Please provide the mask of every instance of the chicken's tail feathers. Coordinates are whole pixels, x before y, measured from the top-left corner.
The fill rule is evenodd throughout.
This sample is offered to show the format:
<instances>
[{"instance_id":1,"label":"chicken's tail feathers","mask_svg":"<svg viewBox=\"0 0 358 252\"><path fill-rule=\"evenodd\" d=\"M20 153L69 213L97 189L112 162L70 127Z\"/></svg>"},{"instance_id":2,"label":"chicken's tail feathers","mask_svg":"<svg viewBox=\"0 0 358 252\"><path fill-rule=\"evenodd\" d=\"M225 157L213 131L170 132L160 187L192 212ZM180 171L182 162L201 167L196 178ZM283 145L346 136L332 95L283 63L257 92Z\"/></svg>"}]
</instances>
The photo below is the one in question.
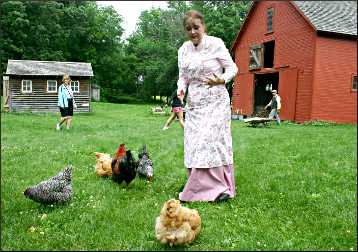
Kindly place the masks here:
<instances>
[{"instance_id":1,"label":"chicken's tail feathers","mask_svg":"<svg viewBox=\"0 0 358 252\"><path fill-rule=\"evenodd\" d=\"M71 173L73 169L73 165L70 163L65 167L65 171L69 172L70 173Z\"/></svg>"},{"instance_id":2,"label":"chicken's tail feathers","mask_svg":"<svg viewBox=\"0 0 358 252\"><path fill-rule=\"evenodd\" d=\"M64 170L63 174L64 174L65 177L68 182L71 182L72 176L73 165L70 163L69 163Z\"/></svg>"},{"instance_id":3,"label":"chicken's tail feathers","mask_svg":"<svg viewBox=\"0 0 358 252\"><path fill-rule=\"evenodd\" d=\"M129 160L133 159L133 156L130 150L127 150L126 153L127 159Z\"/></svg>"},{"instance_id":4,"label":"chicken's tail feathers","mask_svg":"<svg viewBox=\"0 0 358 252\"><path fill-rule=\"evenodd\" d=\"M145 155L149 156L148 155L148 153L147 144L144 144L140 150L138 156L138 158L141 158Z\"/></svg>"}]
</instances>

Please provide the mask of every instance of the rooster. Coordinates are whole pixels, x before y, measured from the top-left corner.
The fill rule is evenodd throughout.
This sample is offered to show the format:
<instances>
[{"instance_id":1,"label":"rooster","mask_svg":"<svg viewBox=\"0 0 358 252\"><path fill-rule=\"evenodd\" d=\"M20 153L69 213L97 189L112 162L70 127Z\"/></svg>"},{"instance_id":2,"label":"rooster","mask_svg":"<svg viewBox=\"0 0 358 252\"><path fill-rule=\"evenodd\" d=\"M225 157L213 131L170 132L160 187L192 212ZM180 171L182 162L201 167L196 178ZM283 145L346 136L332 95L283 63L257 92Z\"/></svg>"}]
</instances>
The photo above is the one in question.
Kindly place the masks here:
<instances>
[{"instance_id":1,"label":"rooster","mask_svg":"<svg viewBox=\"0 0 358 252\"><path fill-rule=\"evenodd\" d=\"M126 157L126 151L125 144L122 143L118 148L112 160L112 171L114 168L114 170L118 175L119 173L119 168L118 166L119 162L113 169L113 162L115 162L115 160L118 160L124 157L125 155Z\"/></svg>"},{"instance_id":2,"label":"rooster","mask_svg":"<svg viewBox=\"0 0 358 252\"><path fill-rule=\"evenodd\" d=\"M105 177L107 176L111 177L112 175L112 163L113 159L117 159L121 157L125 156L125 149L124 144L122 144L121 143L112 159L109 154L105 153L97 152L95 152L96 160L96 164L95 168L97 176L101 176Z\"/></svg>"},{"instance_id":3,"label":"rooster","mask_svg":"<svg viewBox=\"0 0 358 252\"><path fill-rule=\"evenodd\" d=\"M122 144L120 144L115 155L114 154L114 158L117 158L125 155L126 150L125 145L123 142Z\"/></svg>"},{"instance_id":4,"label":"rooster","mask_svg":"<svg viewBox=\"0 0 358 252\"><path fill-rule=\"evenodd\" d=\"M111 168L112 166L112 180L120 184L124 181L125 181L127 185L134 179L136 175L136 171L137 163L134 159L132 155L130 150L126 151L125 145L121 144L118 149L112 161Z\"/></svg>"},{"instance_id":5,"label":"rooster","mask_svg":"<svg viewBox=\"0 0 358 252\"><path fill-rule=\"evenodd\" d=\"M72 165L68 165L63 171L59 173L55 176L45 181L43 181L36 185L28 188L24 191L24 195L34 201L44 204L64 203L68 201L72 198L72 186L71 182L72 170Z\"/></svg>"},{"instance_id":6,"label":"rooster","mask_svg":"<svg viewBox=\"0 0 358 252\"><path fill-rule=\"evenodd\" d=\"M153 179L153 166L152 162L149 157L149 155L147 149L147 145L145 144L139 152L138 157L139 159L138 164L137 171L140 176L142 176L146 177L147 180L150 181Z\"/></svg>"}]
</instances>

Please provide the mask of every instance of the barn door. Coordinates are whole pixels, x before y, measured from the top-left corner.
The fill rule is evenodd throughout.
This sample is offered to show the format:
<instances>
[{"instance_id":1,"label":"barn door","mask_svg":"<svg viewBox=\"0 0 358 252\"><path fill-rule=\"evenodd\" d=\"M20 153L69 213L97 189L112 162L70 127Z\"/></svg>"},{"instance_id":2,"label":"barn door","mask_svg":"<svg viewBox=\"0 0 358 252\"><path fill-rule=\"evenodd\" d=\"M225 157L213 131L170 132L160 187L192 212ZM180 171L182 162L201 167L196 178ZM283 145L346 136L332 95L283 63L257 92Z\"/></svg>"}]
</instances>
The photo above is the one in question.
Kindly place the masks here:
<instances>
[{"instance_id":1,"label":"barn door","mask_svg":"<svg viewBox=\"0 0 358 252\"><path fill-rule=\"evenodd\" d=\"M254 78L254 74L250 73L246 73L242 74L239 74L237 78L237 82L238 83L234 84L238 86L238 95L239 99L238 104L238 108L243 115L251 115L253 112L253 104L254 84L253 82Z\"/></svg>"},{"instance_id":2,"label":"barn door","mask_svg":"<svg viewBox=\"0 0 358 252\"><path fill-rule=\"evenodd\" d=\"M279 88L278 92L280 97L281 97L281 108L280 115L281 119L294 121L295 119L295 114L296 96L297 84L298 78L297 80L298 73L297 68L292 68L288 69L284 69L280 70L279 81Z\"/></svg>"}]
</instances>

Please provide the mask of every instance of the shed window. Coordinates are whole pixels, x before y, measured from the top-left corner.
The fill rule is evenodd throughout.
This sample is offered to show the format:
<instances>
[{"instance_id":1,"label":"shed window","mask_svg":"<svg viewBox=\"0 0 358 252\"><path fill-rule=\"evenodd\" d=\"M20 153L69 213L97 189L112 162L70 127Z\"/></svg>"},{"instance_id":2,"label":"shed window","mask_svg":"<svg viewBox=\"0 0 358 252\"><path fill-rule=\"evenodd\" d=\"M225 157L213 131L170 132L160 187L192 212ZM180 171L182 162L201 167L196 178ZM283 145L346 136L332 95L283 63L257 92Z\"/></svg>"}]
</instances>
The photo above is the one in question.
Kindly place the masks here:
<instances>
[{"instance_id":1,"label":"shed window","mask_svg":"<svg viewBox=\"0 0 358 252\"><path fill-rule=\"evenodd\" d=\"M79 93L80 90L79 85L79 81L71 81L71 88L74 93Z\"/></svg>"},{"instance_id":2,"label":"shed window","mask_svg":"<svg viewBox=\"0 0 358 252\"><path fill-rule=\"evenodd\" d=\"M268 10L267 8L267 32L270 33L268 32L273 32L273 8L269 8Z\"/></svg>"},{"instance_id":3,"label":"shed window","mask_svg":"<svg viewBox=\"0 0 358 252\"><path fill-rule=\"evenodd\" d=\"M21 89L22 93L32 93L32 80L22 80L22 82Z\"/></svg>"},{"instance_id":4,"label":"shed window","mask_svg":"<svg viewBox=\"0 0 358 252\"><path fill-rule=\"evenodd\" d=\"M263 59L262 58L262 45L255 45L250 47L250 57L249 68L250 70L257 69L261 68L262 66Z\"/></svg>"},{"instance_id":5,"label":"shed window","mask_svg":"<svg viewBox=\"0 0 358 252\"><path fill-rule=\"evenodd\" d=\"M352 89L353 91L357 91L357 75L355 75L354 77L353 75L352 85Z\"/></svg>"},{"instance_id":6,"label":"shed window","mask_svg":"<svg viewBox=\"0 0 358 252\"><path fill-rule=\"evenodd\" d=\"M57 91L57 81L55 80L47 80L47 92L52 93L58 92Z\"/></svg>"}]
</instances>

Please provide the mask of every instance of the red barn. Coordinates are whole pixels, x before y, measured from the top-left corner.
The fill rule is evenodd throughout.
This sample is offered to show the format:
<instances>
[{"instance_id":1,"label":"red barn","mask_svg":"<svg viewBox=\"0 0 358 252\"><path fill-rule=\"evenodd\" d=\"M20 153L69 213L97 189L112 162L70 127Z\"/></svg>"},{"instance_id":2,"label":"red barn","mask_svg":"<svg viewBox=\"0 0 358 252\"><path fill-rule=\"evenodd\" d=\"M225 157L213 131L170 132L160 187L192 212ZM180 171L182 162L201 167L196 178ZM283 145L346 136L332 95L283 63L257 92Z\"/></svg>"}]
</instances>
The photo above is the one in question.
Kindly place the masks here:
<instances>
[{"instance_id":1,"label":"red barn","mask_svg":"<svg viewBox=\"0 0 358 252\"><path fill-rule=\"evenodd\" d=\"M239 69L234 85L232 101L233 109L243 115L250 116L261 111L270 100L272 96L270 90L277 89L282 101L281 119L299 122L314 120L332 121L342 123L357 123L357 1L259 1L253 3L231 49L235 55L235 61Z\"/></svg>"}]
</instances>

